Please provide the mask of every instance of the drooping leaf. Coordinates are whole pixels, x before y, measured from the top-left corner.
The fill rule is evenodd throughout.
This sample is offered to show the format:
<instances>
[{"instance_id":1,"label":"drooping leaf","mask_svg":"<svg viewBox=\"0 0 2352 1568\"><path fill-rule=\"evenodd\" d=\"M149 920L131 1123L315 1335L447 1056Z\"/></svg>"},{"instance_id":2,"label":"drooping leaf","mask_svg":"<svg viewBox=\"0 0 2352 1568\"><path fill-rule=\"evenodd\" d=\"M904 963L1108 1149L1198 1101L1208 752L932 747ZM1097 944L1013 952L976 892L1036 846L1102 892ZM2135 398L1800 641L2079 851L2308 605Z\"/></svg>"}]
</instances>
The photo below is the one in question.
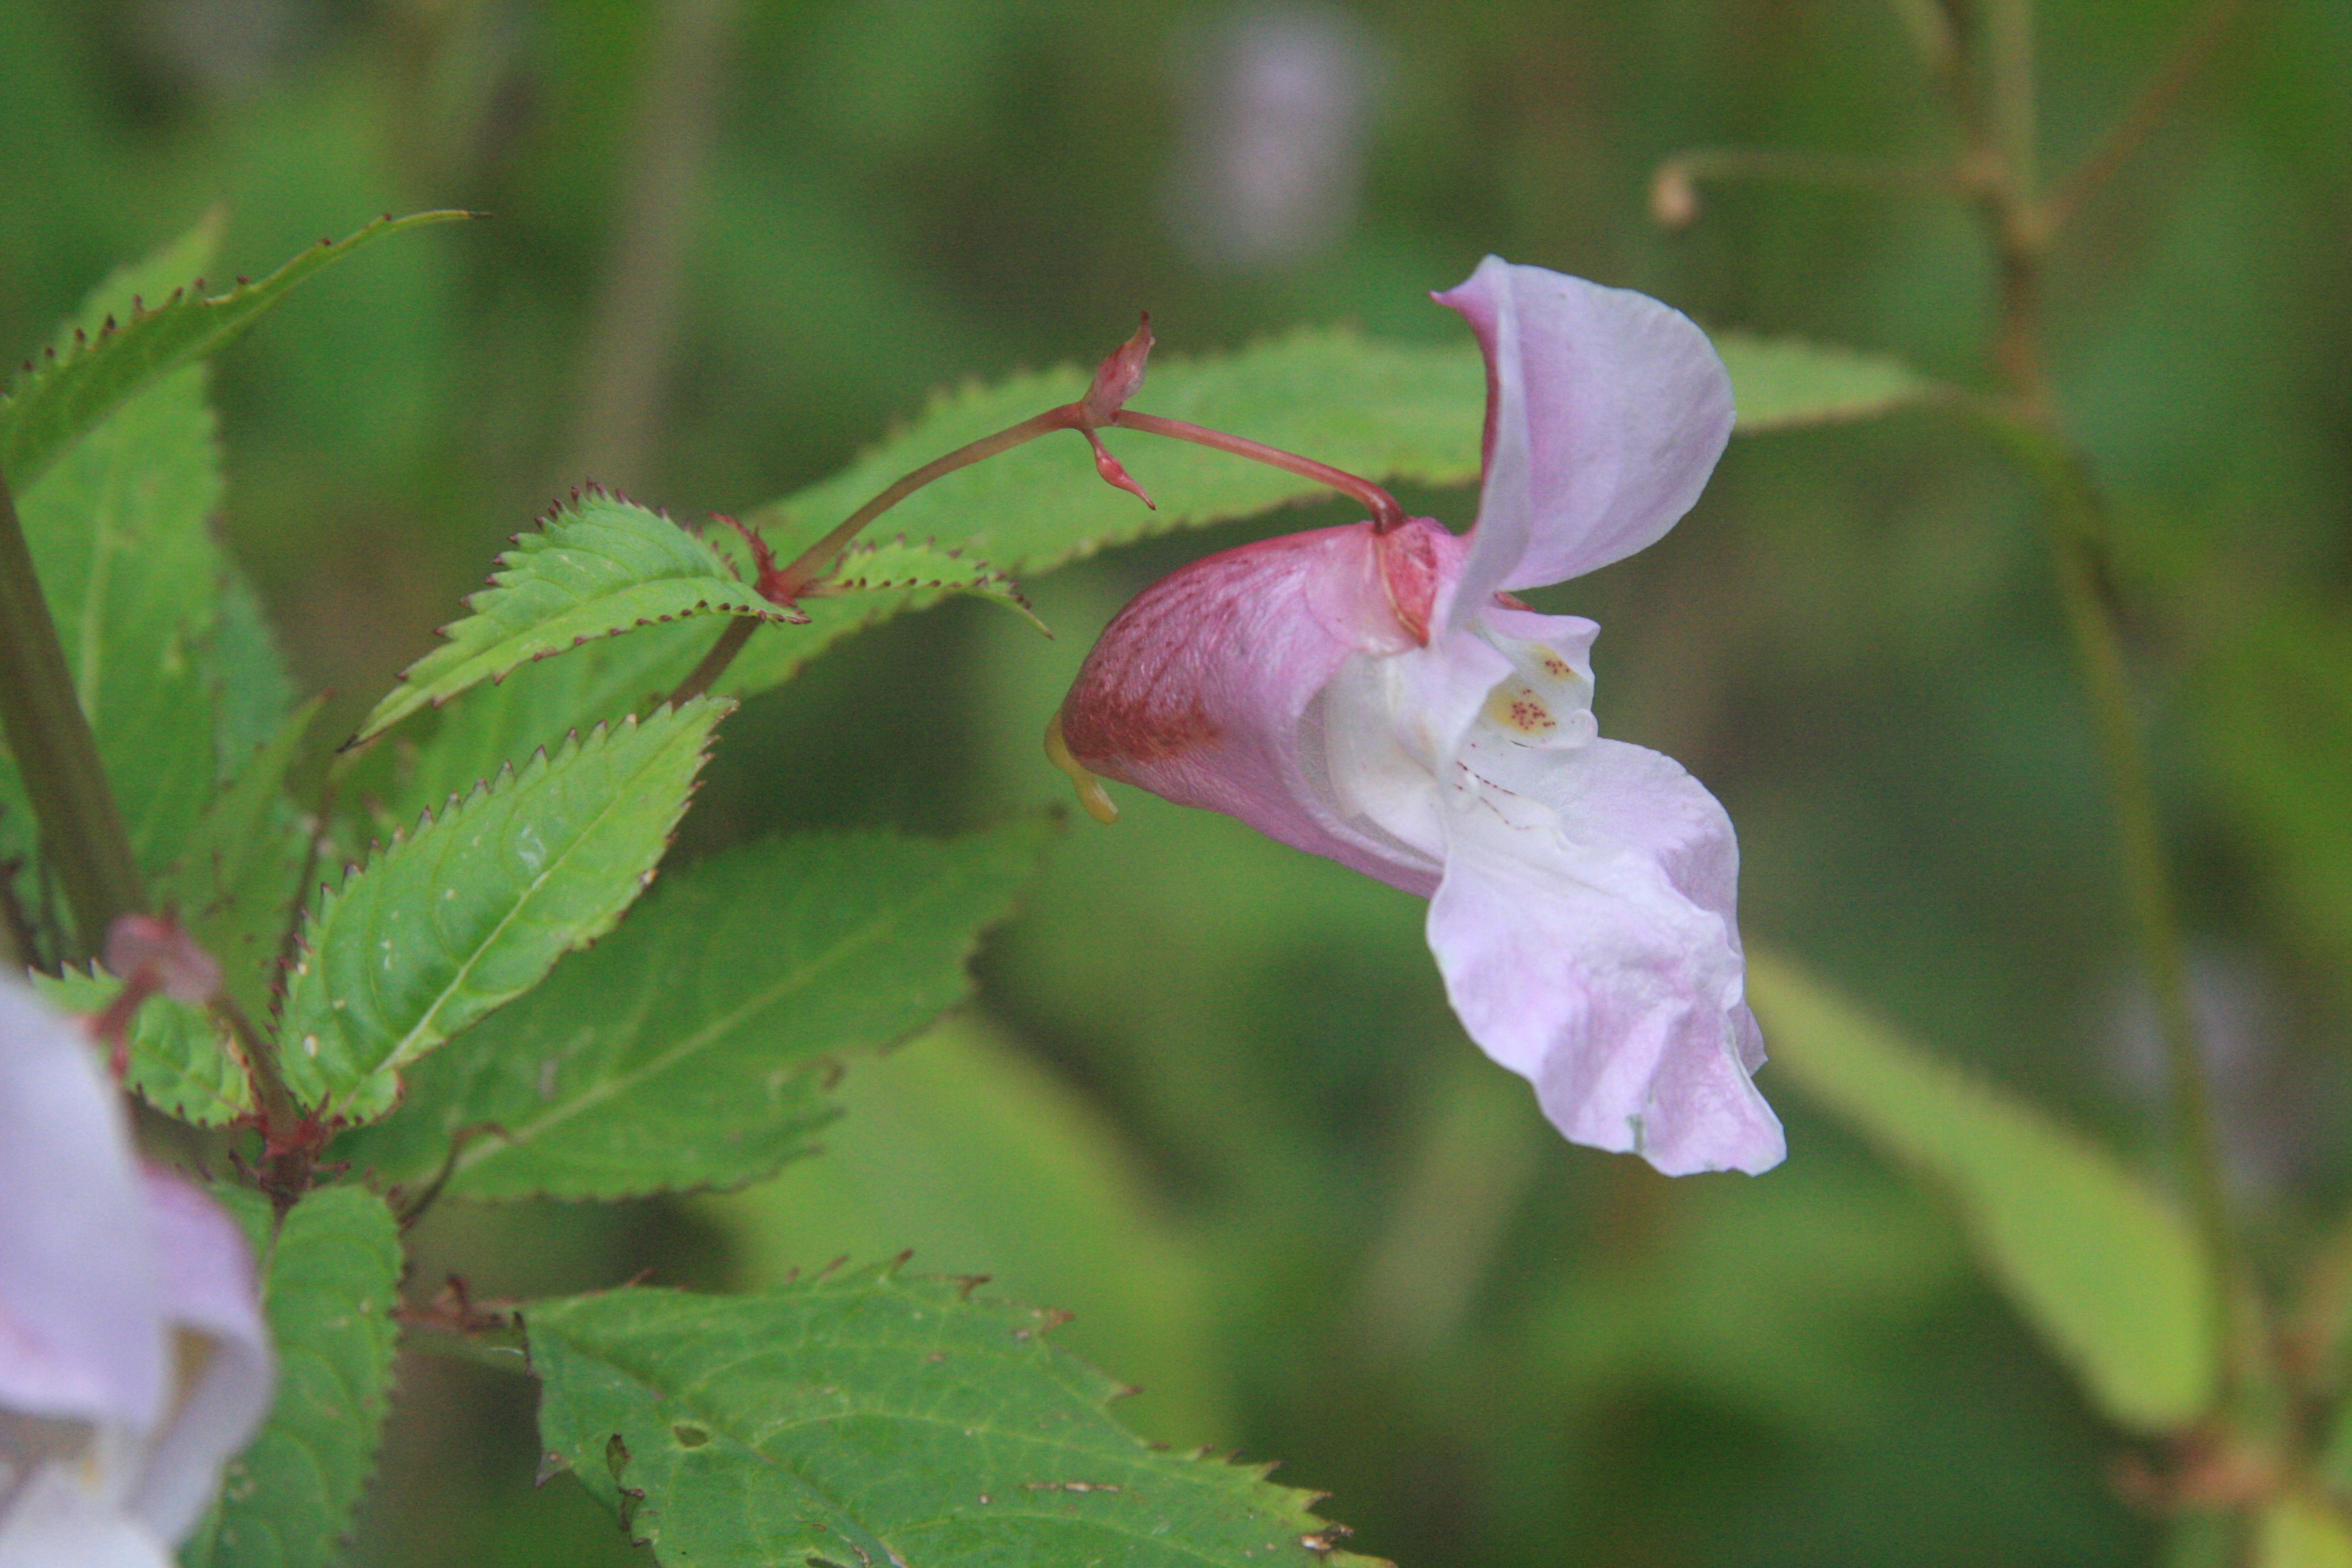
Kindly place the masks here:
<instances>
[{"instance_id":1,"label":"drooping leaf","mask_svg":"<svg viewBox=\"0 0 2352 1568\"><path fill-rule=\"evenodd\" d=\"M667 1190L741 1185L808 1150L811 1134L836 1114L822 1081L842 1054L879 1048L914 1033L969 992L964 964L981 931L1003 918L1035 863L1048 829L1029 820L956 841L927 841L874 832L782 839L723 853L670 876L616 934L562 965L535 993L481 1023L415 1072L401 1113L347 1140L336 1153L384 1180L411 1182L441 1167L454 1136L475 1128L450 1168L451 1196L611 1199Z\"/></svg>"},{"instance_id":2,"label":"drooping leaf","mask_svg":"<svg viewBox=\"0 0 2352 1568\"><path fill-rule=\"evenodd\" d=\"M1043 631L1047 630L1011 577L988 563L931 542L911 542L903 534L895 538L853 544L828 573L821 589L824 594L950 591L969 593L1006 605Z\"/></svg>"},{"instance_id":3,"label":"drooping leaf","mask_svg":"<svg viewBox=\"0 0 2352 1568\"><path fill-rule=\"evenodd\" d=\"M1751 956L1748 994L1770 1042L1772 1079L1793 1084L1873 1143L1933 1182L1954 1202L1990 1275L2109 1415L2127 1427L2153 1432L2179 1428L2206 1413L2218 1389L2211 1268L2185 1218L2111 1154L2024 1103L1926 1053L1783 962Z\"/></svg>"},{"instance_id":4,"label":"drooping leaf","mask_svg":"<svg viewBox=\"0 0 2352 1568\"><path fill-rule=\"evenodd\" d=\"M196 1125L224 1126L240 1118L252 1109L251 1088L232 1036L203 1009L160 994L148 997L135 1013L126 1037L125 1087L168 1115ZM88 1015L100 1013L120 994L121 983L95 963L86 968L68 966L58 977L36 971L29 977L37 993L62 1011Z\"/></svg>"},{"instance_id":5,"label":"drooping leaf","mask_svg":"<svg viewBox=\"0 0 2352 1568\"><path fill-rule=\"evenodd\" d=\"M378 703L349 743L363 743L424 707L439 706L482 681L499 679L520 666L635 628L698 616L751 616L772 622L803 618L764 599L711 546L657 513L599 489L558 507L540 531L518 537L487 587L466 601L470 615L442 630L448 640L403 672L398 685Z\"/></svg>"},{"instance_id":6,"label":"drooping leaf","mask_svg":"<svg viewBox=\"0 0 2352 1568\"><path fill-rule=\"evenodd\" d=\"M1734 384L1737 434L1748 435L1863 420L1949 395L1947 390L1891 357L1787 338L1764 338L1729 331L1713 339Z\"/></svg>"},{"instance_id":7,"label":"drooping leaf","mask_svg":"<svg viewBox=\"0 0 2352 1568\"><path fill-rule=\"evenodd\" d=\"M227 1468L222 1498L180 1553L184 1568L325 1568L341 1558L339 1546L375 1458L386 1410L397 1328L394 1315L403 1257L396 1222L381 1198L356 1186L330 1186L312 1191L294 1206L270 1237L268 1206L247 1193L226 1194L267 1261L262 1286L266 1315L278 1357L278 1384L272 1409L255 1442Z\"/></svg>"},{"instance_id":8,"label":"drooping leaf","mask_svg":"<svg viewBox=\"0 0 2352 1568\"><path fill-rule=\"evenodd\" d=\"M666 1563L676 1564L1117 1563L1126 1568L1363 1562L1330 1549L1341 1533L1309 1512L1312 1496L1269 1483L1258 1470L1150 1447L1118 1426L1105 1407L1118 1385L1046 1342L1056 1315L971 1295L953 1281L905 1278L885 1268L731 1298L633 1289L542 1303L524 1311L534 1369L546 1384L540 1412L541 1440Z\"/></svg>"},{"instance_id":9,"label":"drooping leaf","mask_svg":"<svg viewBox=\"0 0 2352 1568\"><path fill-rule=\"evenodd\" d=\"M1076 1312L1058 1342L1140 1384L1141 1394L1120 1414L1150 1438L1182 1445L1230 1442L1234 1430L1225 1356L1216 1340L1214 1294L1192 1237L1156 1204L1129 1142L1097 1108L981 1016L959 1012L887 1056L852 1062L833 1095L845 1113L824 1132L822 1152L743 1191L704 1198L696 1209L725 1234L738 1279L748 1288L775 1287L840 1257L875 1257L908 1247L919 1271L988 1276L998 1291L1019 1300L1055 1301Z\"/></svg>"},{"instance_id":10,"label":"drooping leaf","mask_svg":"<svg viewBox=\"0 0 2352 1568\"><path fill-rule=\"evenodd\" d=\"M284 721L275 737L247 758L194 828L179 859L156 884L157 902L176 910L194 939L220 963L226 992L257 1021L267 1016L281 938L291 910L306 846L305 835L284 793L285 778L324 699L313 698Z\"/></svg>"},{"instance_id":11,"label":"drooping leaf","mask_svg":"<svg viewBox=\"0 0 2352 1568\"><path fill-rule=\"evenodd\" d=\"M289 1084L303 1100L328 1115L359 1122L383 1115L396 1097L401 1068L540 981L561 955L606 932L648 881L684 807L713 726L732 704L700 699L576 739L487 785L373 857L323 900L304 928L304 950L289 980L280 1034Z\"/></svg>"},{"instance_id":12,"label":"drooping leaf","mask_svg":"<svg viewBox=\"0 0 2352 1568\"><path fill-rule=\"evenodd\" d=\"M387 215L339 242L323 240L257 283L241 283L226 293L206 297L195 282L125 314L116 311L94 331L85 329L63 350L53 350L22 375L11 395L0 403L0 469L19 490L29 488L67 448L150 384L227 345L294 287L363 247L396 232L467 216L460 212L427 212L396 219Z\"/></svg>"}]
</instances>

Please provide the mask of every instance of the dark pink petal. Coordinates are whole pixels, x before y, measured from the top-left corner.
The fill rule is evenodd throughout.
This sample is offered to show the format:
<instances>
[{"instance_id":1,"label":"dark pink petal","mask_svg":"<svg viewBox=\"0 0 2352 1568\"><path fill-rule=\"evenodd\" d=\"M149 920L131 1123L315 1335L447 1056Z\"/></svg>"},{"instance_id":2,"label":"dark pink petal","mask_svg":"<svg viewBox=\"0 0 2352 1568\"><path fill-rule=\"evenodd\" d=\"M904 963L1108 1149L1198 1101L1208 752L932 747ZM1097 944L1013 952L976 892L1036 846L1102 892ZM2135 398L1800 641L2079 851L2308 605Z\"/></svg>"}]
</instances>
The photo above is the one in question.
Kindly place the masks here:
<instances>
[{"instance_id":1,"label":"dark pink petal","mask_svg":"<svg viewBox=\"0 0 2352 1568\"><path fill-rule=\"evenodd\" d=\"M1711 1170L1765 1171L1785 1157L1781 1127L1749 1079L1763 1059L1761 1037L1743 999L1744 961L1734 919L1737 849L1729 820L1711 795L1672 760L1641 748L1599 739L1570 751L1533 751L1490 739L1473 745L1465 762L1488 786L1492 799L1450 813L1444 878L1429 910L1428 933L1457 1015L1482 1049L1533 1083L1547 1116L1574 1142L1641 1154L1668 1175Z\"/></svg>"},{"instance_id":2,"label":"dark pink petal","mask_svg":"<svg viewBox=\"0 0 2352 1568\"><path fill-rule=\"evenodd\" d=\"M21 1413L147 1428L160 1415L167 1390L167 1341L159 1308L145 1202L138 1183L122 1109L79 1031L14 982L0 981L0 1406Z\"/></svg>"},{"instance_id":3,"label":"dark pink petal","mask_svg":"<svg viewBox=\"0 0 2352 1568\"><path fill-rule=\"evenodd\" d=\"M1460 558L1461 541L1424 518L1382 536L1367 523L1287 535L1195 561L1144 591L1112 621L1084 665L1061 710L1062 735L1072 755L1087 768L1177 803L1226 812L1277 839L1424 896L1436 883L1436 864L1352 823L1334 806L1316 759L1301 749L1302 720L1310 703L1350 657L1404 653L1426 637L1434 597Z\"/></svg>"},{"instance_id":4,"label":"dark pink petal","mask_svg":"<svg viewBox=\"0 0 2352 1568\"><path fill-rule=\"evenodd\" d=\"M1706 335L1679 312L1645 296L1488 257L1465 283L1436 298L1469 321L1486 355L1489 387L1481 510L1449 624L1462 626L1496 591L1561 582L1630 555L1661 537L1695 503L1727 439L1734 414L1730 382Z\"/></svg>"}]
</instances>

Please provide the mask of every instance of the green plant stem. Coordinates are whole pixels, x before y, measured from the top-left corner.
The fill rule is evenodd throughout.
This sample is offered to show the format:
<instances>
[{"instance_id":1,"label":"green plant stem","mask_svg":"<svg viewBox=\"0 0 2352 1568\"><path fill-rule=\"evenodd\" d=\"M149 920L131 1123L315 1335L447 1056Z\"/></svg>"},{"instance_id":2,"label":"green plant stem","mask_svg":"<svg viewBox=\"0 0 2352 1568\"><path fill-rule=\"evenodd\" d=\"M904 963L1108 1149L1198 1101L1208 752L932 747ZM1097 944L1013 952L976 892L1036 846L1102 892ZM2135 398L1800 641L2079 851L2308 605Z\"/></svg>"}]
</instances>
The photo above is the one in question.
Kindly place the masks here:
<instances>
[{"instance_id":1,"label":"green plant stem","mask_svg":"<svg viewBox=\"0 0 2352 1568\"><path fill-rule=\"evenodd\" d=\"M2042 494L2054 572L2108 784L2130 921L2155 1001L2168 1066L2173 1129L2194 1220L2213 1268L2212 1330L2224 1412L2243 1417L2252 1386L2243 1262L2229 1200L2210 1081L2194 1011L2163 832L2120 631L2099 570L2107 521L2105 500L2080 450L2063 432L2044 368L2040 290L2049 224L2036 194L2032 0L1987 0L1983 92L1962 82L1958 99L1975 161L1992 170L1982 205L2001 292L1994 359L2015 405L1991 414L1994 430Z\"/></svg>"},{"instance_id":2,"label":"green plant stem","mask_svg":"<svg viewBox=\"0 0 2352 1568\"><path fill-rule=\"evenodd\" d=\"M274 1044L235 1000L224 993L214 998L211 1006L215 1017L229 1027L239 1042L262 1121L261 1130L267 1144L283 1142L301 1121L303 1115L282 1074Z\"/></svg>"},{"instance_id":3,"label":"green plant stem","mask_svg":"<svg viewBox=\"0 0 2352 1568\"><path fill-rule=\"evenodd\" d=\"M0 477L0 725L25 784L47 857L55 867L73 915L78 956L98 952L114 919L145 907L142 880L37 574L10 490Z\"/></svg>"}]
</instances>

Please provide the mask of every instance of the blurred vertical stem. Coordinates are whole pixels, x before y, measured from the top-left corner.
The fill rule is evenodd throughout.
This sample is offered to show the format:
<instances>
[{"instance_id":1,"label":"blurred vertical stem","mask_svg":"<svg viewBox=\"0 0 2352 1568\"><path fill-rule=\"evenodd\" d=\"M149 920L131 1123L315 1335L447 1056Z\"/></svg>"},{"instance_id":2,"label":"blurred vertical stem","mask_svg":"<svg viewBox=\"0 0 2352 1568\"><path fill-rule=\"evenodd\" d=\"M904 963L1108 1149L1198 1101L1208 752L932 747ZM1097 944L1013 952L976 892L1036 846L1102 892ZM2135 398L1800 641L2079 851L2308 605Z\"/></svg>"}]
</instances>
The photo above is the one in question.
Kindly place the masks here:
<instances>
[{"instance_id":1,"label":"blurred vertical stem","mask_svg":"<svg viewBox=\"0 0 2352 1568\"><path fill-rule=\"evenodd\" d=\"M1996 432L2042 493L2057 582L2110 789L2131 921L2154 996L2168 1062L2173 1121L2194 1218L2213 1264L2212 1326L2223 1411L2242 1417L2248 1385L2241 1252L2227 1194L2212 1097L2193 1007L2167 850L2123 641L2102 572L2107 510L2084 456L2061 427L2043 367L2040 272L2053 225L2037 195L2032 0L1985 0L1982 115L1969 115L1973 157L1986 173L1983 205L2000 272L2000 320L1995 358L2016 407L1992 416Z\"/></svg>"},{"instance_id":2,"label":"blurred vertical stem","mask_svg":"<svg viewBox=\"0 0 2352 1568\"><path fill-rule=\"evenodd\" d=\"M113 920L144 906L140 874L84 713L5 477L0 477L0 726L23 779L47 859L55 866L72 912L78 955L97 953Z\"/></svg>"}]
</instances>

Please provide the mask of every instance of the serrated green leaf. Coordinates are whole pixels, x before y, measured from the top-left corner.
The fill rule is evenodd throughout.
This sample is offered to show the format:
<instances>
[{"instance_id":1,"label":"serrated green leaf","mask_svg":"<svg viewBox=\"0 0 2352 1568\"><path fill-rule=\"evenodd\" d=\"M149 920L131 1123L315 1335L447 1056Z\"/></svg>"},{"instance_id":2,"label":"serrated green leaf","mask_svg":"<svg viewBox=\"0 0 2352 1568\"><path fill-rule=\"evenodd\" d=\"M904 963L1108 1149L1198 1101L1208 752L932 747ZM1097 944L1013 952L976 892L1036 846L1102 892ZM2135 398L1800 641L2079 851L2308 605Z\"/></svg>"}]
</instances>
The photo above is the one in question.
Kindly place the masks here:
<instances>
[{"instance_id":1,"label":"serrated green leaf","mask_svg":"<svg viewBox=\"0 0 2352 1568\"><path fill-rule=\"evenodd\" d=\"M202 1009L157 994L141 1004L126 1034L125 1087L167 1114L198 1126L222 1126L236 1121L252 1110L251 1087L232 1038ZM68 966L59 976L35 972L28 978L41 997L65 1012L86 1015L100 1012L121 993L121 982L94 963L86 969Z\"/></svg>"},{"instance_id":2,"label":"serrated green leaf","mask_svg":"<svg viewBox=\"0 0 2352 1568\"><path fill-rule=\"evenodd\" d=\"M879 832L796 837L731 850L670 875L614 936L562 965L543 986L468 1032L413 1073L402 1111L339 1145L336 1155L385 1180L411 1182L439 1169L457 1133L478 1127L450 1166L449 1195L490 1199L536 1195L599 1199L747 1183L808 1151L810 1135L835 1115L822 1081L841 1053L877 1049L909 1036L969 993L964 964L982 930L1006 917L1050 830L1030 820L963 839L931 842Z\"/></svg>"},{"instance_id":3,"label":"serrated green leaf","mask_svg":"<svg viewBox=\"0 0 2352 1568\"><path fill-rule=\"evenodd\" d=\"M20 517L83 710L89 719L125 826L142 868L152 874L171 861L210 797L216 768L207 647L217 618L215 584L226 563L207 527L223 491L215 419L205 401L203 367L194 365L153 384L123 405L19 498Z\"/></svg>"},{"instance_id":4,"label":"serrated green leaf","mask_svg":"<svg viewBox=\"0 0 2352 1568\"><path fill-rule=\"evenodd\" d=\"M179 860L158 880L157 903L176 910L190 932L221 964L225 989L252 1019L266 1017L276 975L279 942L292 910L308 841L284 792L285 777L325 699L314 698L283 721L276 736L247 757L193 829Z\"/></svg>"},{"instance_id":5,"label":"serrated green leaf","mask_svg":"<svg viewBox=\"0 0 2352 1568\"><path fill-rule=\"evenodd\" d=\"M875 1270L733 1298L633 1289L542 1303L524 1312L534 1369L545 1384L540 1415L542 1441L667 1564L1120 1564L1123 1568L1364 1562L1329 1549L1340 1533L1309 1512L1313 1495L1274 1485L1250 1468L1150 1447L1118 1426L1106 1408L1118 1385L1046 1342L1058 1315L969 1295L954 1282Z\"/></svg>"},{"instance_id":6,"label":"serrated green leaf","mask_svg":"<svg viewBox=\"0 0 2352 1568\"><path fill-rule=\"evenodd\" d=\"M1789 338L1764 338L1727 331L1713 341L1733 381L1736 410L1735 434L1748 435L1862 420L1949 395L1948 391L1893 358Z\"/></svg>"},{"instance_id":7,"label":"serrated green leaf","mask_svg":"<svg viewBox=\"0 0 2352 1568\"><path fill-rule=\"evenodd\" d=\"M824 1132L822 1153L743 1191L700 1199L695 1212L720 1229L740 1283L772 1288L840 1257L873 1258L908 1247L921 1272L988 1276L999 1291L1019 1300L1054 1301L1076 1312L1059 1342L1141 1384L1142 1395L1120 1414L1150 1438L1185 1445L1230 1442L1234 1429L1226 1358L1216 1334L1214 1295L1192 1237L1158 1205L1129 1137L1095 1104L982 1016L962 1010L884 1057L851 1062L833 1095L845 1114Z\"/></svg>"},{"instance_id":8,"label":"serrated green leaf","mask_svg":"<svg viewBox=\"0 0 2352 1568\"><path fill-rule=\"evenodd\" d=\"M901 534L893 539L853 544L812 593L818 595L919 591L967 593L1007 605L1041 631L1050 632L1010 576L988 563L931 541L913 543Z\"/></svg>"},{"instance_id":9,"label":"serrated green leaf","mask_svg":"<svg viewBox=\"0 0 2352 1568\"><path fill-rule=\"evenodd\" d=\"M403 1258L397 1224L383 1200L359 1187L334 1186L313 1190L293 1207L270 1238L268 1205L247 1194L226 1194L266 1258L262 1299L278 1360L278 1386L271 1412L253 1444L227 1468L222 1499L180 1552L184 1568L322 1568L341 1558L338 1548L373 1465L387 1406L397 1328L394 1316Z\"/></svg>"},{"instance_id":10,"label":"serrated green leaf","mask_svg":"<svg viewBox=\"0 0 2352 1568\"><path fill-rule=\"evenodd\" d=\"M215 732L220 776L232 776L244 767L256 750L273 740L296 703L295 688L257 594L232 561L219 577L218 616L209 654L215 687Z\"/></svg>"},{"instance_id":11,"label":"serrated green leaf","mask_svg":"<svg viewBox=\"0 0 2352 1568\"><path fill-rule=\"evenodd\" d=\"M439 706L484 680L499 680L520 666L637 627L705 616L749 616L770 621L799 621L804 616L763 599L710 545L654 511L599 490L560 506L539 531L519 537L486 588L466 601L471 615L442 630L448 641L404 671L398 685L377 704L348 744L363 743L422 708Z\"/></svg>"},{"instance_id":12,"label":"serrated green leaf","mask_svg":"<svg viewBox=\"0 0 2352 1568\"><path fill-rule=\"evenodd\" d=\"M2220 1384L2211 1318L2214 1283L2210 1265L2184 1218L2110 1153L2024 1103L1929 1056L1780 960L1750 956L1748 994L1769 1041L1773 1078L1793 1084L1880 1149L1924 1174L1954 1201L1990 1276L2079 1378L2092 1399L2121 1425L2147 1433L2179 1429L2209 1410Z\"/></svg>"},{"instance_id":13,"label":"serrated green leaf","mask_svg":"<svg viewBox=\"0 0 2352 1568\"><path fill-rule=\"evenodd\" d=\"M0 469L19 490L28 489L70 446L149 384L227 345L297 285L370 243L403 230L471 216L457 212L427 212L396 219L387 216L339 242L322 241L260 280L207 298L194 285L175 290L169 298L125 316L117 312L94 333L85 331L61 351L54 350L20 377L12 395L0 402Z\"/></svg>"},{"instance_id":14,"label":"serrated green leaf","mask_svg":"<svg viewBox=\"0 0 2352 1568\"><path fill-rule=\"evenodd\" d=\"M280 1033L288 1082L299 1097L328 1116L359 1122L383 1116L396 1100L400 1069L540 981L561 955L606 932L647 882L684 808L713 726L732 704L700 699L568 742L553 757L541 753L373 857L323 900L304 928L303 953L289 979Z\"/></svg>"}]
</instances>

